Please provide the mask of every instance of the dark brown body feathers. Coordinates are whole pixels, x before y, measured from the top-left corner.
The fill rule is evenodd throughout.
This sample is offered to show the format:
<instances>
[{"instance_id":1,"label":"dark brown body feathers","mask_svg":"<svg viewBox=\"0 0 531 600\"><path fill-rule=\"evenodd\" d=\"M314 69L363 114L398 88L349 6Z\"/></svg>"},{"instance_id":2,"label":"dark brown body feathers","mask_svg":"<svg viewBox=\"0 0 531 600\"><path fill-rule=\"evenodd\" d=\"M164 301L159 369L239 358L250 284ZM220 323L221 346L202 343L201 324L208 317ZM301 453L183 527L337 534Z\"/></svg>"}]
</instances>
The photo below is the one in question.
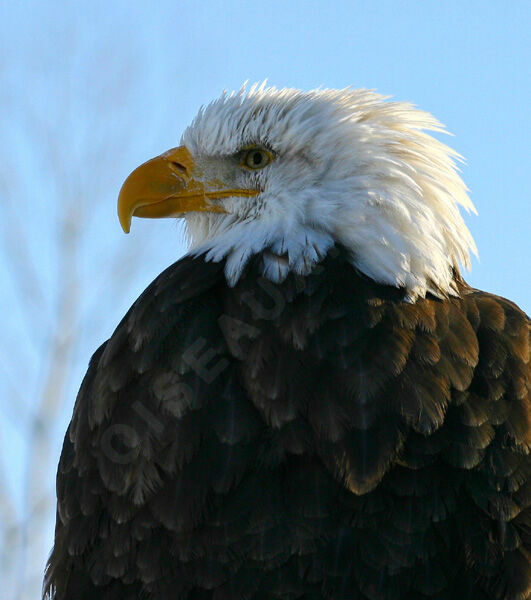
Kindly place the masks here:
<instances>
[{"instance_id":1,"label":"dark brown body feathers","mask_svg":"<svg viewBox=\"0 0 531 600\"><path fill-rule=\"evenodd\" d=\"M279 286L259 277L255 263L233 289L226 285L222 265L186 257L162 273L135 303L111 337L93 356L67 431L57 477L58 508L55 546L50 559L45 584L57 600L289 599L410 600L433 598L523 600L531 597L531 441L529 320L512 302L463 286L461 297L442 300L429 298L408 304L400 290L378 285L356 272L338 249L309 278L291 276Z\"/></svg>"}]
</instances>

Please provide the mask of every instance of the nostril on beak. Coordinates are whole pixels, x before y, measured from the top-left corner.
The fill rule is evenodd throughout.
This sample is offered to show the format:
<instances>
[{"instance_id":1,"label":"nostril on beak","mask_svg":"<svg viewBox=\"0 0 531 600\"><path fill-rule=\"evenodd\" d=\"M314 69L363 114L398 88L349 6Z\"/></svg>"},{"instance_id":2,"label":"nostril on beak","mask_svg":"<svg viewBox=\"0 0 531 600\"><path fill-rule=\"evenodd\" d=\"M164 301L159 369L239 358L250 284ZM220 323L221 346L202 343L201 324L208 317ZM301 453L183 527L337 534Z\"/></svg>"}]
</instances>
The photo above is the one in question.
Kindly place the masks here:
<instances>
[{"instance_id":1,"label":"nostril on beak","mask_svg":"<svg viewBox=\"0 0 531 600\"><path fill-rule=\"evenodd\" d=\"M187 175L187 171L186 167L179 163L175 161L170 161L170 164L179 172L183 175Z\"/></svg>"}]
</instances>

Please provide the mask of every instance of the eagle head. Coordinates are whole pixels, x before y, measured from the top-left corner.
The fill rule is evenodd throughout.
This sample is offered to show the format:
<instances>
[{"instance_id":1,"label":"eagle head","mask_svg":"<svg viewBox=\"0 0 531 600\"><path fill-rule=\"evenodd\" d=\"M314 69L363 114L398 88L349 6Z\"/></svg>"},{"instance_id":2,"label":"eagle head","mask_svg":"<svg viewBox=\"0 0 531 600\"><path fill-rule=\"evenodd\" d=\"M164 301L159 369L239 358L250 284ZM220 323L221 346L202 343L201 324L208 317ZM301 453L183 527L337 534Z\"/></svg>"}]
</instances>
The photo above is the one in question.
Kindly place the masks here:
<instances>
[{"instance_id":1,"label":"eagle head","mask_svg":"<svg viewBox=\"0 0 531 600\"><path fill-rule=\"evenodd\" d=\"M471 251L476 253L475 244L458 208L475 211L456 166L459 155L425 131L445 131L437 119L407 103L389 101L385 97L368 90L315 90L307 92L254 85L237 93L225 94L201 110L182 136L181 145L147 162L131 173L119 193L118 212L123 229L129 231L131 217L184 217L192 252L213 261L225 260L227 283L235 285L251 255L261 254L264 277L279 283L291 272L307 275L336 243L349 251L353 266L376 282L403 288L411 299L431 293L438 296L458 293L455 279L461 265L469 268Z\"/></svg>"}]
</instances>

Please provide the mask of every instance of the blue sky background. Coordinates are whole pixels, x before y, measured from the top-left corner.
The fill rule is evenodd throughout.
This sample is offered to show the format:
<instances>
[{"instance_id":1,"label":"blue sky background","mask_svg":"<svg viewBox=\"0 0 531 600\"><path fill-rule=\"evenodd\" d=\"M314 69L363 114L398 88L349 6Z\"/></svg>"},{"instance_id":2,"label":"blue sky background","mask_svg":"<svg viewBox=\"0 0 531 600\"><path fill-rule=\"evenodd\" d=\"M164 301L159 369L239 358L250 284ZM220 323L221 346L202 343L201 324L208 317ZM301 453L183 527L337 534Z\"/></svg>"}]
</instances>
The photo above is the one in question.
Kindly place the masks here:
<instances>
[{"instance_id":1,"label":"blue sky background","mask_svg":"<svg viewBox=\"0 0 531 600\"><path fill-rule=\"evenodd\" d=\"M260 1L68 2L0 2L0 208L10 203L29 238L29 262L42 281L44 301L26 319L13 283L13 256L0 253L0 302L5 320L0 357L0 449L7 458L7 481L15 497L23 502L26 449L25 429L16 429L6 408L16 403L6 382L9 377L30 404L38 394L47 342L35 346L29 341L28 322L38 328L49 320L58 268L53 236L59 216L52 207L59 188L49 174L49 160L32 141L39 134L57 141L56 161L66 178L94 197L94 213L83 230L83 253L80 263L82 303L95 307L95 318L78 331L81 343L69 366L68 395L69 399L56 424L54 452L58 457L61 439L72 409L74 398L92 351L109 336L122 315L150 280L185 251L178 228L170 221L134 220L131 236L123 236L115 215L116 196L125 177L137 164L178 144L181 132L199 108L225 90L238 89L245 80L306 89L317 87L369 87L432 112L455 136L444 139L466 158L462 173L480 215L465 217L478 245L480 258L465 277L472 285L510 298L531 312L530 235L531 226L530 169L530 2L522 0L368 1ZM132 275L127 289L97 280L103 266L118 246ZM6 212L0 213L0 235L9 236L13 228ZM124 129L122 144L101 152L119 128ZM100 97L99 80L111 80ZM35 123L46 122L44 132L35 133ZM56 458L47 476L53 486ZM10 174L17 174L18 185L9 186Z\"/></svg>"},{"instance_id":2,"label":"blue sky background","mask_svg":"<svg viewBox=\"0 0 531 600\"><path fill-rule=\"evenodd\" d=\"M132 2L78 3L30 2L4 3L2 10L2 63L20 63L30 53L53 56L63 38L72 37L89 51L94 39L102 71L108 61L130 58L139 67L132 75L140 87L130 105L132 126L140 134L137 146L128 148L131 167L161 150L176 145L181 132L201 104L219 95L221 90L239 88L244 80L260 81L267 77L272 85L304 88L349 86L372 88L401 100L409 100L438 117L456 137L447 139L467 160L462 172L480 214L467 219L480 251L480 262L475 262L468 280L473 285L511 298L529 311L531 299L528 263L531 216L528 181L530 166L530 3L525 1L369 1L333 2L267 0L261 2L208 0L201 2L176 1L147 4ZM73 69L68 92L83 95L83 73ZM107 192L110 206L126 171L116 172ZM151 224L153 237L161 233L160 223ZM26 86L27 93L32 94L32 81L16 82ZM112 235L121 235L116 226ZM82 107L77 117L83 119Z\"/></svg>"}]
</instances>

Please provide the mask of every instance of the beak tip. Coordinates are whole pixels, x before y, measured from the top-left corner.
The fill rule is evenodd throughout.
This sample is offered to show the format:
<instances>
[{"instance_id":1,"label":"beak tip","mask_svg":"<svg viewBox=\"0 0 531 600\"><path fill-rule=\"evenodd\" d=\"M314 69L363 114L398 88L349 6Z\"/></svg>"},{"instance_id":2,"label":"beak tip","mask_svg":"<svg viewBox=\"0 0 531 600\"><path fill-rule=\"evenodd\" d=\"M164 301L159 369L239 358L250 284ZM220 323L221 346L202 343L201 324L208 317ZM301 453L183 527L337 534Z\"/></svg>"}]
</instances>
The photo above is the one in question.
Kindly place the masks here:
<instances>
[{"instance_id":1,"label":"beak tip","mask_svg":"<svg viewBox=\"0 0 531 600\"><path fill-rule=\"evenodd\" d=\"M124 215L122 214L118 214L121 227L125 234L127 234L130 232L131 220L131 216Z\"/></svg>"},{"instance_id":2,"label":"beak tip","mask_svg":"<svg viewBox=\"0 0 531 600\"><path fill-rule=\"evenodd\" d=\"M120 224L123 231L127 234L130 232L131 222L134 210L134 206L132 209L128 204L124 192L125 183L121 190L119 194L117 206L117 213Z\"/></svg>"}]
</instances>

